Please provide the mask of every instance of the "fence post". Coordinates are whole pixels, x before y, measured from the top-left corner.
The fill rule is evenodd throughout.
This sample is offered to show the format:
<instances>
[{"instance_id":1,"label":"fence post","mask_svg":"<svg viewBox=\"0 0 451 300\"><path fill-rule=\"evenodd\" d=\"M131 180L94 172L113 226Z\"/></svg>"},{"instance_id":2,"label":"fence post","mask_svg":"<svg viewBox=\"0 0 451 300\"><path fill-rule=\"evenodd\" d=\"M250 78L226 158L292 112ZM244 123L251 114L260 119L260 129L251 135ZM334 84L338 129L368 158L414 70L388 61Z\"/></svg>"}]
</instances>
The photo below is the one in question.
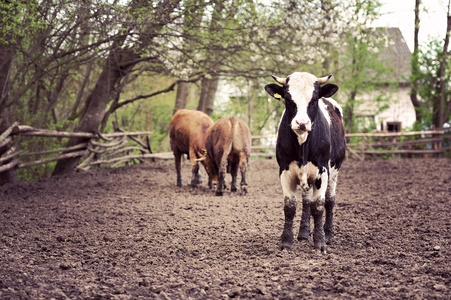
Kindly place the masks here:
<instances>
[{"instance_id":1,"label":"fence post","mask_svg":"<svg viewBox=\"0 0 451 300\"><path fill-rule=\"evenodd\" d=\"M4 155L5 156L11 155L11 158L7 159L0 167L2 169L0 172L0 185L8 183L17 183L19 182L15 168L19 162L17 158L13 154L14 150L14 146L11 146L13 141L11 134L16 127L18 126L18 122L14 122L13 124L0 134L0 157Z\"/></svg>"},{"instance_id":2,"label":"fence post","mask_svg":"<svg viewBox=\"0 0 451 300\"><path fill-rule=\"evenodd\" d=\"M435 141L433 145L434 150L442 150L442 144L444 135L441 135L442 139ZM440 136L440 134L433 134L432 137L438 139ZM442 157L442 152L438 152L437 154L436 152L436 157Z\"/></svg>"}]
</instances>

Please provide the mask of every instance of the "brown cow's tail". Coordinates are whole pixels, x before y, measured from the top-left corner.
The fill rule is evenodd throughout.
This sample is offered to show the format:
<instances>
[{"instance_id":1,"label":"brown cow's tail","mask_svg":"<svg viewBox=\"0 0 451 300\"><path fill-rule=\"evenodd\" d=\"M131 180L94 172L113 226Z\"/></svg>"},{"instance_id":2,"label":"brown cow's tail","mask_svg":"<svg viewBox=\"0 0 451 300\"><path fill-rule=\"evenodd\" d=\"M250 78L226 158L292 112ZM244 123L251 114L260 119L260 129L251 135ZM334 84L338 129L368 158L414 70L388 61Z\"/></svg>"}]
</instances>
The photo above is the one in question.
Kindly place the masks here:
<instances>
[{"instance_id":1,"label":"brown cow's tail","mask_svg":"<svg viewBox=\"0 0 451 300\"><path fill-rule=\"evenodd\" d=\"M235 132L237 129L237 119L234 117L230 117L231 133L228 140L225 142L224 149L224 154L223 158L227 159L228 156L232 150L234 137L235 136ZM230 166L228 163L227 168L227 173L230 173Z\"/></svg>"},{"instance_id":2,"label":"brown cow's tail","mask_svg":"<svg viewBox=\"0 0 451 300\"><path fill-rule=\"evenodd\" d=\"M228 150L227 153L228 154L229 154L232 148L233 140L236 133L235 131L237 130L237 120L235 117L231 117L230 119L231 125L231 134L225 148Z\"/></svg>"}]
</instances>

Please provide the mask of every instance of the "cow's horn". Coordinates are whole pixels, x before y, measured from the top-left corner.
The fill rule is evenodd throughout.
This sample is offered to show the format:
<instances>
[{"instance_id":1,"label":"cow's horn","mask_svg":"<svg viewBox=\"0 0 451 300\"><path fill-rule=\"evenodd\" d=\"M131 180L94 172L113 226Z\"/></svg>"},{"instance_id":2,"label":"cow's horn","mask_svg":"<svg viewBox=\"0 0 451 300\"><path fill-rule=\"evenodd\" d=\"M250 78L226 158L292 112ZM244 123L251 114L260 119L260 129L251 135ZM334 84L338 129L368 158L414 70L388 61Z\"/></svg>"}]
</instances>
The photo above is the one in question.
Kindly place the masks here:
<instances>
[{"instance_id":1,"label":"cow's horn","mask_svg":"<svg viewBox=\"0 0 451 300\"><path fill-rule=\"evenodd\" d=\"M207 157L202 157L195 160L198 162L200 162L205 160L206 158Z\"/></svg>"},{"instance_id":2,"label":"cow's horn","mask_svg":"<svg viewBox=\"0 0 451 300\"><path fill-rule=\"evenodd\" d=\"M323 84L327 82L332 76L332 74L328 75L327 75L323 77L318 78L318 82L321 84Z\"/></svg>"},{"instance_id":3,"label":"cow's horn","mask_svg":"<svg viewBox=\"0 0 451 300\"><path fill-rule=\"evenodd\" d=\"M281 84L286 84L286 78L280 78L274 75L271 75L275 81Z\"/></svg>"}]
</instances>

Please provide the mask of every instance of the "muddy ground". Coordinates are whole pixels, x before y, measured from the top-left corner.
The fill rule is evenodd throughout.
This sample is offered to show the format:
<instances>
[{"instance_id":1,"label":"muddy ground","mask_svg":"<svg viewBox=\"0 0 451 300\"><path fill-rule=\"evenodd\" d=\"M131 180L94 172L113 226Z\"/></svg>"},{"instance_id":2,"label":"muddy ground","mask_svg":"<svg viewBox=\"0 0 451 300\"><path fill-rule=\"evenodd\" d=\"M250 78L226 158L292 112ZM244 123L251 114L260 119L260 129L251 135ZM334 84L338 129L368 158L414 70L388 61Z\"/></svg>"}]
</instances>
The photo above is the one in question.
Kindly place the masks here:
<instances>
[{"instance_id":1,"label":"muddy ground","mask_svg":"<svg viewBox=\"0 0 451 300\"><path fill-rule=\"evenodd\" d=\"M246 197L226 191L224 197L217 197L207 188L176 187L175 171L171 160L114 169L105 169L0 187L0 299L225 299L229 298L284 299L451 299L451 159L400 159L383 161L346 161L339 176L335 214L336 235L326 255L313 251L312 242L302 243L296 241L291 251L279 251L277 246L283 223L283 202L277 164L274 160L252 160L249 175L249 193ZM190 181L190 166L185 162L183 166L184 184ZM295 235L300 219L300 206L296 220Z\"/></svg>"}]
</instances>

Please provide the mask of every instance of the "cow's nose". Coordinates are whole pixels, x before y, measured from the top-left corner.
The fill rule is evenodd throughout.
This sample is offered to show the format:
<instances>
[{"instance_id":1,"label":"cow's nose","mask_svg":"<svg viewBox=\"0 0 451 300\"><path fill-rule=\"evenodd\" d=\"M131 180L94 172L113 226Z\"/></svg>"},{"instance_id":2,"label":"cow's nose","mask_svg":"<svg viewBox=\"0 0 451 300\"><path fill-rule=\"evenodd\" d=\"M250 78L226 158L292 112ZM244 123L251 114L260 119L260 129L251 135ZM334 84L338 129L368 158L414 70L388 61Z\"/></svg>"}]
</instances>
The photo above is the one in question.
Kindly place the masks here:
<instances>
[{"instance_id":1,"label":"cow's nose","mask_svg":"<svg viewBox=\"0 0 451 300\"><path fill-rule=\"evenodd\" d=\"M297 120L295 121L297 125L299 130L306 131L307 131L307 125L309 124L309 120L308 120L304 123L305 122L300 122Z\"/></svg>"}]
</instances>

